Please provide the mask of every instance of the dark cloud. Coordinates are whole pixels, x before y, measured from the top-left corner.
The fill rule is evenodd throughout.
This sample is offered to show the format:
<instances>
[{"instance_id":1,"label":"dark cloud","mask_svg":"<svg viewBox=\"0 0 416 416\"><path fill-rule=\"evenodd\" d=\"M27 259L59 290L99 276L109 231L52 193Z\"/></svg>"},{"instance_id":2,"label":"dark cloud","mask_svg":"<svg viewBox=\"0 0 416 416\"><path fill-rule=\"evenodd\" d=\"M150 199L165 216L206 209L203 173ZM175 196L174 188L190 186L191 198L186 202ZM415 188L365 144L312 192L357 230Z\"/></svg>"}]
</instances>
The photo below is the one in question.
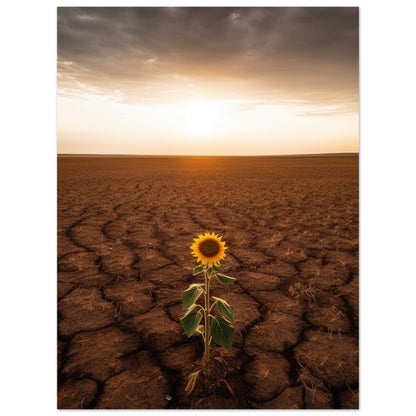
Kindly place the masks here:
<instances>
[{"instance_id":1,"label":"dark cloud","mask_svg":"<svg viewBox=\"0 0 416 416\"><path fill-rule=\"evenodd\" d=\"M347 108L356 108L358 101L358 8L58 8L58 85L61 91L72 93L83 90L106 94L116 92L125 101L143 101L169 98L169 93L187 95L200 90L218 91L229 97L239 96L259 100L284 100L293 99L338 105L343 104Z\"/></svg>"}]
</instances>

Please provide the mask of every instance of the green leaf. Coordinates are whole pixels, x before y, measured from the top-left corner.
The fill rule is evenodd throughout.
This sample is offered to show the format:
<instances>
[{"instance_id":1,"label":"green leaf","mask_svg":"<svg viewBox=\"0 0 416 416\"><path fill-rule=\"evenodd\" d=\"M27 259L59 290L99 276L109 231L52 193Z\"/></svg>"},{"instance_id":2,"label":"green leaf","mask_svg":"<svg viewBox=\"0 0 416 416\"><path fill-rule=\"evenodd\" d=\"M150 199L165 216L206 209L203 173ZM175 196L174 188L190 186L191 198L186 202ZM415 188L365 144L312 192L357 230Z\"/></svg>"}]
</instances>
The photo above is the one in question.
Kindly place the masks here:
<instances>
[{"instance_id":1,"label":"green leaf","mask_svg":"<svg viewBox=\"0 0 416 416\"><path fill-rule=\"evenodd\" d=\"M230 323L220 316L213 318L210 329L210 335L214 341L214 342L223 347L229 350L231 349L235 331L235 329Z\"/></svg>"},{"instance_id":2,"label":"green leaf","mask_svg":"<svg viewBox=\"0 0 416 416\"><path fill-rule=\"evenodd\" d=\"M193 309L182 317L180 321L183 327L188 338L195 334L196 335L200 335L195 333L195 331L199 330L199 324L202 318L202 313L198 310Z\"/></svg>"},{"instance_id":3,"label":"green leaf","mask_svg":"<svg viewBox=\"0 0 416 416\"><path fill-rule=\"evenodd\" d=\"M202 265L198 265L200 266L195 267L192 272L193 276L195 276L203 272L204 270L204 266Z\"/></svg>"},{"instance_id":4,"label":"green leaf","mask_svg":"<svg viewBox=\"0 0 416 416\"><path fill-rule=\"evenodd\" d=\"M194 332L191 336L197 336L202 335L204 330L204 326L202 325L198 325L198 326Z\"/></svg>"},{"instance_id":5,"label":"green leaf","mask_svg":"<svg viewBox=\"0 0 416 416\"><path fill-rule=\"evenodd\" d=\"M203 292L203 289L202 289L200 284L192 284L182 294L182 299L183 309L186 310L190 308L195 302Z\"/></svg>"},{"instance_id":6,"label":"green leaf","mask_svg":"<svg viewBox=\"0 0 416 416\"><path fill-rule=\"evenodd\" d=\"M225 284L227 284L235 282L238 279L228 276L218 273L216 275L218 280L222 283Z\"/></svg>"},{"instance_id":7,"label":"green leaf","mask_svg":"<svg viewBox=\"0 0 416 416\"><path fill-rule=\"evenodd\" d=\"M213 264L212 268L216 271L223 272L227 270L229 268L226 266L224 266L220 264Z\"/></svg>"},{"instance_id":8,"label":"green leaf","mask_svg":"<svg viewBox=\"0 0 416 416\"><path fill-rule=\"evenodd\" d=\"M220 312L222 316L231 322L234 323L234 314L233 307L224 300L220 298L216 297L213 297L213 299L217 300L218 307Z\"/></svg>"}]
</instances>

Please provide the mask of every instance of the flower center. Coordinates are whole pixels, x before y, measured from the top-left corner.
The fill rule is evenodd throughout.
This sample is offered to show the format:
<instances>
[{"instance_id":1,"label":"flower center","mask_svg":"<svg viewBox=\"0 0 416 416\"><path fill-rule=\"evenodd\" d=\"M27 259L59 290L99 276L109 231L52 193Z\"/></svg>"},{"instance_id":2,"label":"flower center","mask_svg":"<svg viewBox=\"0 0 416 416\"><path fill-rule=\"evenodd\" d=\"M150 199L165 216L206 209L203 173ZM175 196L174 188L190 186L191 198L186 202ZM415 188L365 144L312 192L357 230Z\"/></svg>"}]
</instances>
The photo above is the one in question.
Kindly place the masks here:
<instances>
[{"instance_id":1,"label":"flower center","mask_svg":"<svg viewBox=\"0 0 416 416\"><path fill-rule=\"evenodd\" d=\"M200 252L206 257L212 257L216 256L219 252L220 251L220 247L217 241L212 239L206 239L200 243L199 248Z\"/></svg>"}]
</instances>

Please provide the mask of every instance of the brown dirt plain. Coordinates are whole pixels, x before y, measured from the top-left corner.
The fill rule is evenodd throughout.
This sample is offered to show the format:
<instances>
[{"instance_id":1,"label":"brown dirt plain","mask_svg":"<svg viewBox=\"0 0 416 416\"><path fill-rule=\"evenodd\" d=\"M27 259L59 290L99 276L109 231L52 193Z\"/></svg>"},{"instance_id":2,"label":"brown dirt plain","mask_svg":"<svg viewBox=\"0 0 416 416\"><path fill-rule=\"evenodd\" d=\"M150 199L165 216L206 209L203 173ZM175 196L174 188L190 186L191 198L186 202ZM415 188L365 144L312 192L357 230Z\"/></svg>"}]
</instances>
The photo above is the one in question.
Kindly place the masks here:
<instances>
[{"instance_id":1,"label":"brown dirt plain","mask_svg":"<svg viewBox=\"0 0 416 416\"><path fill-rule=\"evenodd\" d=\"M358 408L358 326L359 184L357 156L308 157L106 157L58 157L58 408L236 408L275 409ZM233 393L221 382L209 396L197 387L189 398L184 393L187 375L198 368L203 351L202 338L187 338L179 322L182 315L181 294L192 282L200 281L190 273L196 265L189 248L194 237L206 231L214 231L223 236L229 248L224 262L238 282L230 285L212 284L212 295L221 296L235 307L236 333L231 351L213 345L212 350Z\"/></svg>"}]
</instances>

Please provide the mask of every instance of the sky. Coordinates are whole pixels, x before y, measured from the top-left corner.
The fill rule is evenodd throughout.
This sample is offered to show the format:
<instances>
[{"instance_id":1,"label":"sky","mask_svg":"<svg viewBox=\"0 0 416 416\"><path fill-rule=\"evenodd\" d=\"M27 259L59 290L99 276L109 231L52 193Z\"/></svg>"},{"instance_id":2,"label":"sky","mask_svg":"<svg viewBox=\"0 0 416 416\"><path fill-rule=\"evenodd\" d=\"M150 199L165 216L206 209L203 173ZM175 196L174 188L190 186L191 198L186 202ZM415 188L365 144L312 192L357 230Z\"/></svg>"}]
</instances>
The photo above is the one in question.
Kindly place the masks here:
<instances>
[{"instance_id":1,"label":"sky","mask_svg":"<svg viewBox=\"0 0 416 416\"><path fill-rule=\"evenodd\" d=\"M59 7L57 25L58 38L57 67L57 153L172 155L265 155L352 152L359 151L358 26L358 8L289 8L221 7L203 8L146 7L132 8L87 8Z\"/></svg>"}]
</instances>

